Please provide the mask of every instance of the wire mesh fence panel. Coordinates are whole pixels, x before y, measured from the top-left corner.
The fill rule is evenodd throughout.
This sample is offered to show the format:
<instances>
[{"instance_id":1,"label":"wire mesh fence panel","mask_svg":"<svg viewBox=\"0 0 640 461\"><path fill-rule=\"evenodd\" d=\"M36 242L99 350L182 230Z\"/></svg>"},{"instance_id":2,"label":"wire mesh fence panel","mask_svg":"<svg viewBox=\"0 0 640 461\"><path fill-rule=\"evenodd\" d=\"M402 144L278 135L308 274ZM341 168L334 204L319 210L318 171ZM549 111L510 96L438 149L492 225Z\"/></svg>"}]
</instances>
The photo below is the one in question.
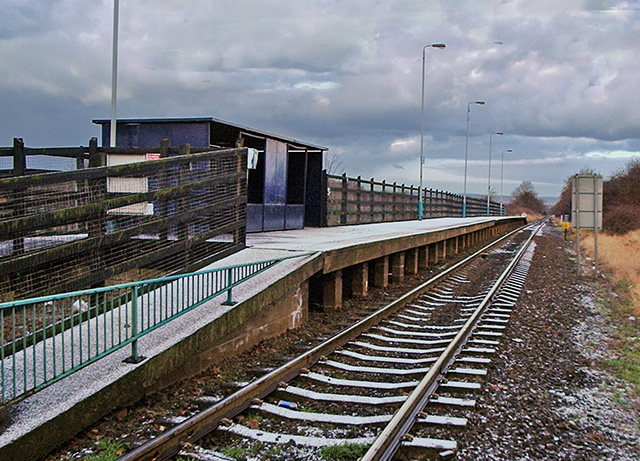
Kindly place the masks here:
<instances>
[{"instance_id":1,"label":"wire mesh fence panel","mask_svg":"<svg viewBox=\"0 0 640 461\"><path fill-rule=\"evenodd\" d=\"M157 160L64 172L0 179L0 296L1 300L82 288L98 284L148 278L195 267L221 252L244 247L246 212L246 149L228 149L173 157Z\"/></svg>"}]
</instances>

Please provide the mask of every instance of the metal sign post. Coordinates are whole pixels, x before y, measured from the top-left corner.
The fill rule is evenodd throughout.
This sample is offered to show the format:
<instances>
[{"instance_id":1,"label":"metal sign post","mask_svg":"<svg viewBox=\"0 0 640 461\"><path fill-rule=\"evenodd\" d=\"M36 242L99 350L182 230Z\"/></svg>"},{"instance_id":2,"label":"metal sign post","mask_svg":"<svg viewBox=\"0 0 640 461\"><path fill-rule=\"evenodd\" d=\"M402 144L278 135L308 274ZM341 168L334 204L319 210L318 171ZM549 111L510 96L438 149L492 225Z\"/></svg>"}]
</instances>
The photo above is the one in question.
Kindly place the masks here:
<instances>
[{"instance_id":1,"label":"metal sign post","mask_svg":"<svg viewBox=\"0 0 640 461\"><path fill-rule=\"evenodd\" d=\"M595 269L597 274L598 254L598 230L602 228L602 210L603 188L603 180L601 175L589 174L579 174L571 177L572 191L572 206L571 223L572 227L576 229L577 261L579 272L580 264L580 229L594 229L594 253Z\"/></svg>"}]
</instances>

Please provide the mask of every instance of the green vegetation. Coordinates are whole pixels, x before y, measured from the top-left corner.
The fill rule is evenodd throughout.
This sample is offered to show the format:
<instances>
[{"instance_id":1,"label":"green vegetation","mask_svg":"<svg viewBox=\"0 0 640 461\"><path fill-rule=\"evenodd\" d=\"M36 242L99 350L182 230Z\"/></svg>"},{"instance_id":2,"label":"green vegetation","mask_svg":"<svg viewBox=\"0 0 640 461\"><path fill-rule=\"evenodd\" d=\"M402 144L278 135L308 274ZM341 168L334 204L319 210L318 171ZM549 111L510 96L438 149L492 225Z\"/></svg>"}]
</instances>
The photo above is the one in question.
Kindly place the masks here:
<instances>
[{"instance_id":1,"label":"green vegetation","mask_svg":"<svg viewBox=\"0 0 640 461\"><path fill-rule=\"evenodd\" d=\"M322 447L321 452L323 459L330 461L355 461L362 457L368 451L368 446L360 444L345 443L347 444L335 445Z\"/></svg>"},{"instance_id":2,"label":"green vegetation","mask_svg":"<svg viewBox=\"0 0 640 461\"><path fill-rule=\"evenodd\" d=\"M610 310L609 315L612 323L616 326L613 341L611 346L617 357L605 361L605 366L617 377L632 385L636 394L640 397L640 324L640 318L635 317L640 309L633 301L632 290L620 290L618 298L612 299L609 306ZM621 283L616 285L620 287Z\"/></svg>"},{"instance_id":3,"label":"green vegetation","mask_svg":"<svg viewBox=\"0 0 640 461\"><path fill-rule=\"evenodd\" d=\"M279 445L273 445L266 450L265 455L266 455L268 459L281 455L283 450L281 446Z\"/></svg>"},{"instance_id":4,"label":"green vegetation","mask_svg":"<svg viewBox=\"0 0 640 461\"><path fill-rule=\"evenodd\" d=\"M263 444L258 442L254 444L248 449L248 453L250 457L257 457L263 449L264 448Z\"/></svg>"},{"instance_id":5,"label":"green vegetation","mask_svg":"<svg viewBox=\"0 0 640 461\"><path fill-rule=\"evenodd\" d=\"M247 459L247 451L244 447L238 446L228 446L230 447L225 447L220 450L221 453L226 456L239 461Z\"/></svg>"},{"instance_id":6,"label":"green vegetation","mask_svg":"<svg viewBox=\"0 0 640 461\"><path fill-rule=\"evenodd\" d=\"M254 420L259 423L263 420L263 416L257 413L248 413L246 416L245 420Z\"/></svg>"},{"instance_id":7,"label":"green vegetation","mask_svg":"<svg viewBox=\"0 0 640 461\"><path fill-rule=\"evenodd\" d=\"M85 461L113 461L117 459L124 454L124 447L122 443L109 438L98 440L97 445L97 452L94 454L87 457Z\"/></svg>"}]
</instances>

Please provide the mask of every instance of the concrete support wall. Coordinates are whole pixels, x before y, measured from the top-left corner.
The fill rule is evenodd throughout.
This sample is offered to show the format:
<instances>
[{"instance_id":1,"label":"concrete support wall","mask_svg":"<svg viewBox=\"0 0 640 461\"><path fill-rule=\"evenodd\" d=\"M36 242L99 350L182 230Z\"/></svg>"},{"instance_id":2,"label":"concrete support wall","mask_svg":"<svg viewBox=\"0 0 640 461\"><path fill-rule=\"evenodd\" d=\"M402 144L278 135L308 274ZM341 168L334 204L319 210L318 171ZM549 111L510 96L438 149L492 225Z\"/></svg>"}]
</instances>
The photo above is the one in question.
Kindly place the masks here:
<instances>
[{"instance_id":1,"label":"concrete support wall","mask_svg":"<svg viewBox=\"0 0 640 461\"><path fill-rule=\"evenodd\" d=\"M391 255L391 270L392 278L391 276L392 283L398 283L405 279L405 252L399 252Z\"/></svg>"},{"instance_id":2,"label":"concrete support wall","mask_svg":"<svg viewBox=\"0 0 640 461\"><path fill-rule=\"evenodd\" d=\"M323 275L323 304L326 309L337 309L342 307L343 303L343 276L342 269Z\"/></svg>"},{"instance_id":3,"label":"concrete support wall","mask_svg":"<svg viewBox=\"0 0 640 461\"><path fill-rule=\"evenodd\" d=\"M373 267L374 272L373 276L374 286L384 288L388 286L389 282L389 256L383 256L383 257L376 259L373 264L374 268Z\"/></svg>"},{"instance_id":4,"label":"concrete support wall","mask_svg":"<svg viewBox=\"0 0 640 461\"><path fill-rule=\"evenodd\" d=\"M354 296L368 296L369 272L369 264L367 263L357 264L353 269L352 282L352 292Z\"/></svg>"},{"instance_id":5,"label":"concrete support wall","mask_svg":"<svg viewBox=\"0 0 640 461\"><path fill-rule=\"evenodd\" d=\"M405 273L410 275L414 275L418 273L419 270L418 251L417 247L406 251L405 258Z\"/></svg>"},{"instance_id":6,"label":"concrete support wall","mask_svg":"<svg viewBox=\"0 0 640 461\"><path fill-rule=\"evenodd\" d=\"M430 245L425 245L418 248L418 264L419 270L424 270L428 268L429 264L429 256Z\"/></svg>"},{"instance_id":7,"label":"concrete support wall","mask_svg":"<svg viewBox=\"0 0 640 461\"><path fill-rule=\"evenodd\" d=\"M439 260L439 247L438 243L434 243L429 245L429 265L437 264Z\"/></svg>"}]
</instances>

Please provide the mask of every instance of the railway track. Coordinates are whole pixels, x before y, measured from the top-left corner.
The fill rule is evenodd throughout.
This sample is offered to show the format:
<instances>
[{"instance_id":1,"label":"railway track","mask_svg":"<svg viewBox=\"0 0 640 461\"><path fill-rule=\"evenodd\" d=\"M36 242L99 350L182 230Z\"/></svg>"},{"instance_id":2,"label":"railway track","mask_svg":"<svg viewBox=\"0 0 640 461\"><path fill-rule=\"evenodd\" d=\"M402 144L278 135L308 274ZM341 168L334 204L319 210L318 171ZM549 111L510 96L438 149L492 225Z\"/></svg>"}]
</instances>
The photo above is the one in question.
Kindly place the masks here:
<instances>
[{"instance_id":1,"label":"railway track","mask_svg":"<svg viewBox=\"0 0 640 461\"><path fill-rule=\"evenodd\" d=\"M395 456L450 458L456 454L457 440L467 423L465 415L475 404L473 394L481 387L484 375L524 283L533 251L532 239L539 228L535 225L518 230L488 245L314 348L256 380L243 386L240 390L188 419L173 421L176 425L162 435L125 455L120 460L160 460L176 456L204 460L244 459L322 459L322 453L336 446L356 453L363 460L390 459ZM223 454L220 448L236 444L240 452Z\"/></svg>"}]
</instances>

